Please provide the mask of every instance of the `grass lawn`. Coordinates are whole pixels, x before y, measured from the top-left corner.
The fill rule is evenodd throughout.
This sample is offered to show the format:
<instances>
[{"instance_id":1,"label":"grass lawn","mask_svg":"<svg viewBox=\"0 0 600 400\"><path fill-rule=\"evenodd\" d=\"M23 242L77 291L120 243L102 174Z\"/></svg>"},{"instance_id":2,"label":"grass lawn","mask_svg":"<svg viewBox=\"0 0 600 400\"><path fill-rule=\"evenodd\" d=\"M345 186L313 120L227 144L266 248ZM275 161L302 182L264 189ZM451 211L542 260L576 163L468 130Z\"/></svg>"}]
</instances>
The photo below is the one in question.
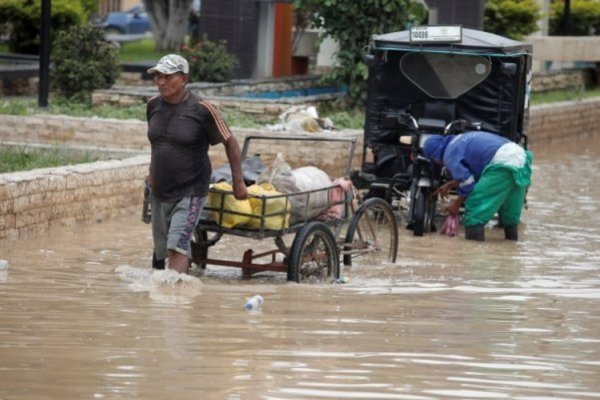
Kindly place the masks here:
<instances>
[{"instance_id":1,"label":"grass lawn","mask_svg":"<svg viewBox=\"0 0 600 400\"><path fill-rule=\"evenodd\" d=\"M79 153L67 152L58 147L47 149L34 149L5 147L7 148L0 148L0 173L6 173L18 171L25 171L40 168L54 167L98 161L101 158L87 152Z\"/></svg>"},{"instance_id":2,"label":"grass lawn","mask_svg":"<svg viewBox=\"0 0 600 400\"><path fill-rule=\"evenodd\" d=\"M145 38L138 41L128 42L122 43L118 57L120 62L152 61L157 62L164 54L164 52L159 52L155 51L155 41L151 38Z\"/></svg>"},{"instance_id":3,"label":"grass lawn","mask_svg":"<svg viewBox=\"0 0 600 400\"><path fill-rule=\"evenodd\" d=\"M600 87L582 90L558 90L541 93L533 93L531 97L531 105L536 105L562 101L577 100L594 97L600 97Z\"/></svg>"}]
</instances>

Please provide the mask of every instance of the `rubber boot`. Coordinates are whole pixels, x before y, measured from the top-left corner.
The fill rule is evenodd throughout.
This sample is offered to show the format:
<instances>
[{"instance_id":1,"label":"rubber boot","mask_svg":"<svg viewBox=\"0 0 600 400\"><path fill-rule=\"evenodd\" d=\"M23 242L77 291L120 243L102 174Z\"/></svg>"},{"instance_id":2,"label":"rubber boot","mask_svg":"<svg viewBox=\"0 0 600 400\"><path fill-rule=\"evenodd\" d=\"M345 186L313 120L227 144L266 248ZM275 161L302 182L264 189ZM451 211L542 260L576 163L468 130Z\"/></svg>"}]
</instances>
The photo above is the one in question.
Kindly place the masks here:
<instances>
[{"instance_id":1,"label":"rubber boot","mask_svg":"<svg viewBox=\"0 0 600 400\"><path fill-rule=\"evenodd\" d=\"M165 268L165 260L157 260L155 255L153 252L152 263L152 268L155 269L160 270L164 270Z\"/></svg>"},{"instance_id":2,"label":"rubber boot","mask_svg":"<svg viewBox=\"0 0 600 400\"><path fill-rule=\"evenodd\" d=\"M505 239L508 240L518 241L518 226L519 225L516 224L512 225L505 225L504 228L505 235Z\"/></svg>"},{"instance_id":3,"label":"rubber boot","mask_svg":"<svg viewBox=\"0 0 600 400\"><path fill-rule=\"evenodd\" d=\"M465 228L465 238L468 240L480 241L484 241L485 239L484 224L477 224L479 225L467 226Z\"/></svg>"}]
</instances>

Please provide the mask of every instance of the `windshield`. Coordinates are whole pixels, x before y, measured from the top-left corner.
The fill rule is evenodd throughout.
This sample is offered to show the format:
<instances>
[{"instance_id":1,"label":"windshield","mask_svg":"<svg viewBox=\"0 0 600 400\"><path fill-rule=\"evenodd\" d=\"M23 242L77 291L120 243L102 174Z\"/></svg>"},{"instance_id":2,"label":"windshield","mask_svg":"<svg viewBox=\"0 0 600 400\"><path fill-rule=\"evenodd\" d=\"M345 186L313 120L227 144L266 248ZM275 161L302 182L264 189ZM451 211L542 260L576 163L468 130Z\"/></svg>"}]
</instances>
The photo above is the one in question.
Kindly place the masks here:
<instances>
[{"instance_id":1,"label":"windshield","mask_svg":"<svg viewBox=\"0 0 600 400\"><path fill-rule=\"evenodd\" d=\"M416 52L405 54L400 61L400 69L407 78L424 92L432 98L453 99L458 97L476 86L489 76L491 69L491 62L488 57Z\"/></svg>"}]
</instances>

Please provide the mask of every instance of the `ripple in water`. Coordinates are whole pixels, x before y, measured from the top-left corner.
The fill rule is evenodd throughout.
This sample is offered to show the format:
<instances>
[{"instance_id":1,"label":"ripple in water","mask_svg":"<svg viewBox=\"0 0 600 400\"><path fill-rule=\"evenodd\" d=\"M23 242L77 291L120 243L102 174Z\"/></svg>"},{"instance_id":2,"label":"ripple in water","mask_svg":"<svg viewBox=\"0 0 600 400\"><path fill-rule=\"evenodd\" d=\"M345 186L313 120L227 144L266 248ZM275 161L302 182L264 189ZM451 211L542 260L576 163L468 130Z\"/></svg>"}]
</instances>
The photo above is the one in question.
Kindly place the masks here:
<instances>
[{"instance_id":1,"label":"ripple in water","mask_svg":"<svg viewBox=\"0 0 600 400\"><path fill-rule=\"evenodd\" d=\"M120 265L114 269L128 285L129 289L134 292L148 292L151 299L164 303L177 304L186 304L191 303L194 298L201 294L202 282L197 278L190 275L178 273L172 270L151 270L147 268L141 268L128 265Z\"/></svg>"}]
</instances>

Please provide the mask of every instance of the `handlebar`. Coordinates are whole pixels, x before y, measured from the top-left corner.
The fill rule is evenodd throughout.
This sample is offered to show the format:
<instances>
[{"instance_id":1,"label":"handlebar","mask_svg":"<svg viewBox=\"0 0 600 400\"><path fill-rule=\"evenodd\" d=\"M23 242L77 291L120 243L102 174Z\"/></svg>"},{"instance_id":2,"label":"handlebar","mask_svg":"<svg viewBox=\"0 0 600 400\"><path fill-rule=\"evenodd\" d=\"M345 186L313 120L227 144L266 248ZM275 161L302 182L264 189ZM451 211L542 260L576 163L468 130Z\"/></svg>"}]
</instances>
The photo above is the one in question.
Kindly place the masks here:
<instances>
[{"instance_id":1,"label":"handlebar","mask_svg":"<svg viewBox=\"0 0 600 400\"><path fill-rule=\"evenodd\" d=\"M464 132L468 130L477 130L477 131L481 130L481 122L471 122L464 119L458 119L453 121L446 125L444 129L444 135L456 133Z\"/></svg>"},{"instance_id":2,"label":"handlebar","mask_svg":"<svg viewBox=\"0 0 600 400\"><path fill-rule=\"evenodd\" d=\"M443 127L443 133L444 135L464 132L470 130L481 130L482 122L473 122L460 118L452 121ZM403 127L408 131L416 133L421 129L419 122L409 113L402 113L395 116L395 120L396 124ZM443 120L434 120L423 118L422 121L436 121L436 123L441 123L438 128L442 129Z\"/></svg>"},{"instance_id":3,"label":"handlebar","mask_svg":"<svg viewBox=\"0 0 600 400\"><path fill-rule=\"evenodd\" d=\"M410 130L415 130L416 132L419 128L419 126L417 121L411 114L405 113L401 113L403 114L398 115L397 119L398 123L404 126Z\"/></svg>"}]
</instances>

